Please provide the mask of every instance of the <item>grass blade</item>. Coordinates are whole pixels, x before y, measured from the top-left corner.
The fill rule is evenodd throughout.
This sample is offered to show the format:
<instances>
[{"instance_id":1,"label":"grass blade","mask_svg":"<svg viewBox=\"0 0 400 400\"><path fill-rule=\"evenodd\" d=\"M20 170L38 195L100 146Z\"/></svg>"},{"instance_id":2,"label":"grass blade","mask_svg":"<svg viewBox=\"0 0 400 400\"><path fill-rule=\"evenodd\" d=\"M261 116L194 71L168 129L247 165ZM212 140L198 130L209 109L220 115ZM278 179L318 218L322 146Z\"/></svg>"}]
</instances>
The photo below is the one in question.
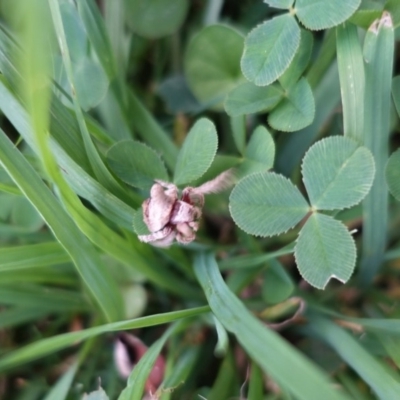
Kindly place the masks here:
<instances>
[{"instance_id":1,"label":"grass blade","mask_svg":"<svg viewBox=\"0 0 400 400\"><path fill-rule=\"evenodd\" d=\"M57 351L73 345L78 341L86 340L104 333L124 330L135 329L168 323L179 319L186 318L202 314L209 311L209 307L205 306L185 310L153 315L125 321L121 321L98 326L75 332L67 333L44 339L28 345L12 352L6 355L0 359L0 371L4 371L17 366L42 357Z\"/></svg>"},{"instance_id":2,"label":"grass blade","mask_svg":"<svg viewBox=\"0 0 400 400\"><path fill-rule=\"evenodd\" d=\"M68 210L81 231L95 244L104 251L128 266L134 268L160 287L175 293L192 298L193 294L193 288L186 281L180 280L168 270L161 271L137 251L132 244L123 239L99 218L84 207L68 185L57 179L65 190L63 199ZM101 211L118 225L131 230L132 217L134 210L121 201L92 178L78 164L73 161L56 141L51 140L51 150L65 173L65 178L77 194L89 200ZM7 87L5 83L0 79L0 107L5 114L25 140L34 150L38 151L26 112L16 98Z\"/></svg>"},{"instance_id":3,"label":"grass blade","mask_svg":"<svg viewBox=\"0 0 400 400\"><path fill-rule=\"evenodd\" d=\"M394 377L394 374L389 373L387 369L355 340L351 335L332 322L322 318L314 317L310 319L309 329L324 341L328 343L363 379L374 391L380 399L396 399L400 391L400 384L397 378Z\"/></svg>"},{"instance_id":4,"label":"grass blade","mask_svg":"<svg viewBox=\"0 0 400 400\"><path fill-rule=\"evenodd\" d=\"M248 311L235 295L226 286L219 272L217 264L213 255L205 253L198 253L195 260L195 271L198 279L206 295L212 311L226 329L235 334L238 340L253 360L283 388L288 390L299 399L310 400L320 400L323 392L325 399L333 400L346 399L347 397L333 390L326 376L313 365L308 360L289 345L274 332L268 329ZM293 373L289 374L286 372L289 364Z\"/></svg>"},{"instance_id":5,"label":"grass blade","mask_svg":"<svg viewBox=\"0 0 400 400\"><path fill-rule=\"evenodd\" d=\"M124 192L105 165L93 143L87 127L83 113L77 97L76 85L74 79L72 67L67 40L65 34L58 0L49 0L49 2L56 34L60 44L61 52L72 95L73 104L76 116L82 136L85 148L92 168L99 181L104 187L117 194L124 197Z\"/></svg>"},{"instance_id":6,"label":"grass blade","mask_svg":"<svg viewBox=\"0 0 400 400\"><path fill-rule=\"evenodd\" d=\"M129 105L130 115L134 116L132 119L132 123L134 128L140 137L161 154L167 166L173 171L175 166L176 161L178 154L178 150L168 134L163 130L157 122L139 100L136 94L131 91L128 95L129 99Z\"/></svg>"},{"instance_id":7,"label":"grass blade","mask_svg":"<svg viewBox=\"0 0 400 400\"><path fill-rule=\"evenodd\" d=\"M64 263L70 261L70 258L61 245L57 242L49 242L47 243L43 243L31 245L0 248L0 272L10 270L22 269L49 266Z\"/></svg>"},{"instance_id":8,"label":"grass blade","mask_svg":"<svg viewBox=\"0 0 400 400\"><path fill-rule=\"evenodd\" d=\"M58 240L70 255L89 290L109 320L118 319L122 312L122 299L114 280L106 269L96 250L77 228L74 223L27 161L8 139L2 130L0 136L0 159L3 166L13 180L42 216Z\"/></svg>"},{"instance_id":9,"label":"grass blade","mask_svg":"<svg viewBox=\"0 0 400 400\"><path fill-rule=\"evenodd\" d=\"M179 321L168 328L164 334L155 342L148 349L143 357L139 361L134 368L128 379L127 385L118 398L118 400L142 400L143 393L146 381L157 358L166 342L172 335L177 333L182 328L182 321Z\"/></svg>"},{"instance_id":10,"label":"grass blade","mask_svg":"<svg viewBox=\"0 0 400 400\"><path fill-rule=\"evenodd\" d=\"M365 85L365 78L362 51L358 36L357 27L349 22L340 25L336 28L337 40L337 54L339 73L342 101L344 135L355 140L360 144L363 144L364 124L364 103L359 99L364 99Z\"/></svg>"},{"instance_id":11,"label":"grass blade","mask_svg":"<svg viewBox=\"0 0 400 400\"><path fill-rule=\"evenodd\" d=\"M364 286L370 283L383 262L387 239L388 207L388 190L385 177L385 168L388 157L388 137L390 129L391 89L394 51L394 31L390 14L385 12L380 20L375 21L367 32L364 45L364 51L366 79L365 98L364 144L370 149L375 159L376 169L375 179L372 187L363 204L363 246L359 277Z\"/></svg>"},{"instance_id":12,"label":"grass blade","mask_svg":"<svg viewBox=\"0 0 400 400\"><path fill-rule=\"evenodd\" d=\"M64 400L67 396L72 383L79 366L79 362L74 362L68 369L64 374L53 386L50 392L46 396L43 400Z\"/></svg>"}]
</instances>

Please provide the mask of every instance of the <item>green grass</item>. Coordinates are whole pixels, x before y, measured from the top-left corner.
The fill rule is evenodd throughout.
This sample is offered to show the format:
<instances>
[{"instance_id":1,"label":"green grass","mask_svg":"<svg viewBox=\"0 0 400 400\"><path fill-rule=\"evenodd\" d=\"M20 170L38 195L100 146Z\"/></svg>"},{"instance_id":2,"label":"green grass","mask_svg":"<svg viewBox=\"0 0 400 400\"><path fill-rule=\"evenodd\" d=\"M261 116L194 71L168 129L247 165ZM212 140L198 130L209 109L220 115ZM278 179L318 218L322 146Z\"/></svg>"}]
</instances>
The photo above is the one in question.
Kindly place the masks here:
<instances>
[{"instance_id":1,"label":"green grass","mask_svg":"<svg viewBox=\"0 0 400 400\"><path fill-rule=\"evenodd\" d=\"M188 400L192 399L305 400L397 400L400 389L400 312L396 306L400 288L400 205L396 190L396 158L389 155L399 148L399 62L394 50L400 39L400 18L393 1L340 1L340 6L308 0L250 0L246 2L176 0L170 7L160 0L6 0L0 3L0 398L7 400L78 400L133 399ZM141 207L155 179L175 181L181 189L199 186L232 167L234 178L229 190L207 190L195 240L185 245L177 241L165 248L141 242L138 237L145 226Z\"/></svg>"}]
</instances>

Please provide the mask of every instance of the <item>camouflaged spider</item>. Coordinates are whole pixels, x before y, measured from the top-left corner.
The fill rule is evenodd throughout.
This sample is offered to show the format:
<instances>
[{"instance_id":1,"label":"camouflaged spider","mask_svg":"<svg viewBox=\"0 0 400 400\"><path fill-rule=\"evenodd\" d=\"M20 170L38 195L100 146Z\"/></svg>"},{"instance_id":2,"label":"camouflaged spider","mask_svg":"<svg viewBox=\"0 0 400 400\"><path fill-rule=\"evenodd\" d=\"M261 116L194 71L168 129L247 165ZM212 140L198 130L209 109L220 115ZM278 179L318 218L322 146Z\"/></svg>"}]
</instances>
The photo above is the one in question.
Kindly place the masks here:
<instances>
[{"instance_id":1,"label":"camouflaged spider","mask_svg":"<svg viewBox=\"0 0 400 400\"><path fill-rule=\"evenodd\" d=\"M158 247L167 247L171 245L175 239L180 243L185 244L192 242L195 238L199 225L199 220L202 214L202 210L204 203L204 194L217 193L229 187L233 182L234 177L232 170L227 170L212 180L205 183L198 187L187 187L181 191L181 198L178 197L178 188L174 184L158 180L155 181L150 191L150 198L146 199L142 204L143 214L143 219L151 234L138 236L140 240Z\"/></svg>"}]
</instances>

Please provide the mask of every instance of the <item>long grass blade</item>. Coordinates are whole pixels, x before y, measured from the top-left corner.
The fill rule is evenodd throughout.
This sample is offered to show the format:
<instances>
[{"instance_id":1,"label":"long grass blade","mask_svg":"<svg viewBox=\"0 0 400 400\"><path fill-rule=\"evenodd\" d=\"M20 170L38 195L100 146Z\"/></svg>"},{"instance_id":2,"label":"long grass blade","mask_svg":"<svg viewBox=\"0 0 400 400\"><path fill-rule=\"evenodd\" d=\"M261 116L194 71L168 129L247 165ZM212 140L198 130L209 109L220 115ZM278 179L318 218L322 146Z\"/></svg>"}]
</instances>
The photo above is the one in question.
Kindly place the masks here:
<instances>
[{"instance_id":1,"label":"long grass blade","mask_svg":"<svg viewBox=\"0 0 400 400\"><path fill-rule=\"evenodd\" d=\"M22 246L17 246L0 248L0 272L10 270L23 269L50 266L64 263L70 261L70 257L65 251L63 247L57 242L47 242L49 243L44 243Z\"/></svg>"},{"instance_id":2,"label":"long grass blade","mask_svg":"<svg viewBox=\"0 0 400 400\"><path fill-rule=\"evenodd\" d=\"M157 285L174 293L191 298L196 291L187 282L180 280L168 270L161 270L139 253L132 244L125 240L115 232L99 218L94 214L84 207L67 185L58 178L59 183L65 190L63 199L68 210L80 230L95 244L104 251L128 266L135 269ZM60 168L65 171L64 175L67 182L71 184L71 188L78 194L92 202L112 220L120 226L130 230L132 229L131 225L133 209L121 201L92 178L76 163L72 160L56 141L51 140L51 149L60 164ZM34 150L38 151L29 122L26 112L4 82L0 78L0 108L27 142Z\"/></svg>"},{"instance_id":3,"label":"long grass blade","mask_svg":"<svg viewBox=\"0 0 400 400\"><path fill-rule=\"evenodd\" d=\"M181 329L182 321L179 321L168 328L160 338L149 347L145 354L139 361L134 368L128 379L127 385L118 398L118 400L142 400L145 383L157 358L166 342L172 335L177 333Z\"/></svg>"},{"instance_id":4,"label":"long grass blade","mask_svg":"<svg viewBox=\"0 0 400 400\"><path fill-rule=\"evenodd\" d=\"M363 203L363 246L359 277L362 283L366 285L370 283L383 262L387 239L388 209L388 190L385 177L385 167L388 157L388 138L390 127L391 88L394 52L394 31L390 13L384 12L382 18L373 23L366 34L364 46L365 71L366 75L365 102L364 143L371 151L374 157L376 165L376 171L374 183L369 193Z\"/></svg>"},{"instance_id":5,"label":"long grass blade","mask_svg":"<svg viewBox=\"0 0 400 400\"><path fill-rule=\"evenodd\" d=\"M348 333L329 320L312 316L310 319L309 329L324 341L330 345L363 379L373 390L377 394L380 399L396 399L400 391L400 382L394 375L388 372L389 370L384 368L382 364L367 351Z\"/></svg>"},{"instance_id":6,"label":"long grass blade","mask_svg":"<svg viewBox=\"0 0 400 400\"><path fill-rule=\"evenodd\" d=\"M76 87L74 79L72 67L67 40L65 34L58 0L49 0L54 25L57 37L60 44L61 52L68 80L71 87L72 98L76 117L79 125L86 151L93 170L100 183L106 188L115 193L124 196L124 193L121 187L112 175L105 165L93 143L87 127L86 122L77 97Z\"/></svg>"},{"instance_id":7,"label":"long grass blade","mask_svg":"<svg viewBox=\"0 0 400 400\"><path fill-rule=\"evenodd\" d=\"M168 323L184 318L200 315L209 311L209 306L204 306L185 310L153 315L130 320L116 322L87 329L76 332L67 333L44 339L28 345L12 352L6 355L0 359L0 371L4 371L17 366L42 357L75 344L79 341L83 341L104 333L124 330L135 329Z\"/></svg>"},{"instance_id":8,"label":"long grass blade","mask_svg":"<svg viewBox=\"0 0 400 400\"><path fill-rule=\"evenodd\" d=\"M76 266L83 280L108 319L115 320L122 314L122 301L119 290L96 250L79 230L48 188L21 154L7 138L4 132L0 131L0 161L4 168L20 189L31 202L42 216L58 240L70 255Z\"/></svg>"},{"instance_id":9,"label":"long grass blade","mask_svg":"<svg viewBox=\"0 0 400 400\"><path fill-rule=\"evenodd\" d=\"M349 22L346 22L336 28L337 40L337 56L340 82L342 102L344 135L357 141L358 143L363 144L364 126L364 103L359 99L364 99L365 85L365 81L364 66L361 45L358 36L357 27Z\"/></svg>"},{"instance_id":10,"label":"long grass blade","mask_svg":"<svg viewBox=\"0 0 400 400\"><path fill-rule=\"evenodd\" d=\"M280 385L291 392L297 399L312 400L320 400L323 392L325 399L334 400L344 399L348 397L333 390L327 377L304 357L282 339L274 332L268 329L250 313L234 294L230 291L223 281L214 256L207 253L198 253L195 260L195 269L196 275L205 293L211 309L215 315L228 331L234 333L238 340L254 361ZM288 365L290 365L292 373L288 374Z\"/></svg>"}]
</instances>

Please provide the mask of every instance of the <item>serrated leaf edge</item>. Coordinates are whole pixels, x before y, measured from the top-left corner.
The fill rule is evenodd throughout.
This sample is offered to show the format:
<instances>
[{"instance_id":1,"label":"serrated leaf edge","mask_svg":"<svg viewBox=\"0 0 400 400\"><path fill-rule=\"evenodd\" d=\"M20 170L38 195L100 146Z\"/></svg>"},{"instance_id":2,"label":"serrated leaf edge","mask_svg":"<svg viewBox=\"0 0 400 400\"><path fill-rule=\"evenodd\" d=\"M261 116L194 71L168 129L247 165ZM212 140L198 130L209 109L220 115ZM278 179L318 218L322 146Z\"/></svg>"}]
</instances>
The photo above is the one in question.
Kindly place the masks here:
<instances>
[{"instance_id":1,"label":"serrated leaf edge","mask_svg":"<svg viewBox=\"0 0 400 400\"><path fill-rule=\"evenodd\" d=\"M358 150L362 148L367 150L371 156L373 168L373 178L364 197L360 201L351 204L345 207L339 208L317 208L313 203L312 205L309 196L308 198L309 204L317 210L321 211L344 210L353 207L363 201L370 191L372 186L375 179L376 169L375 160L372 153L366 146L362 146L358 145L357 142L350 138L338 135L330 136L331 137L324 138L314 143L307 151L302 160L301 167L302 180L308 196L307 186L306 185L304 179L303 167L304 161L309 154L310 150L316 145L323 141L326 141L335 137L343 138L351 141L357 144L357 146L352 154L349 158Z\"/></svg>"},{"instance_id":2,"label":"serrated leaf edge","mask_svg":"<svg viewBox=\"0 0 400 400\"><path fill-rule=\"evenodd\" d=\"M349 19L356 13L360 6L361 2L361 0L359 0L358 6L355 9L352 13L343 20L338 23L331 25L323 26L325 27L312 28L303 22L301 18L298 16L296 7L293 9L294 13L299 21L303 26L309 30L317 32L318 31L320 31L332 28L337 26L343 23Z\"/></svg>"},{"instance_id":3,"label":"serrated leaf edge","mask_svg":"<svg viewBox=\"0 0 400 400\"><path fill-rule=\"evenodd\" d=\"M300 81L304 79L307 83L308 84L311 91L312 97L311 95L312 101L312 114L311 121L302 127L298 129L294 130L286 129L281 129L280 127L274 126L275 125L270 122L270 113L268 116L268 124L274 129L283 132L297 132L309 126L313 123L315 116L316 107L315 104L315 99L314 94L310 85L308 81L304 76L297 81L294 85L298 84ZM289 100L289 98L284 96L278 103L272 111L273 112L278 108L280 104L286 100L290 101ZM297 111L299 109L295 107ZM299 113L303 115L305 114L301 113Z\"/></svg>"},{"instance_id":4,"label":"serrated leaf edge","mask_svg":"<svg viewBox=\"0 0 400 400\"><path fill-rule=\"evenodd\" d=\"M288 68L293 60L294 57L300 45L300 40L301 36L299 33L296 49L293 53L293 54L288 63L284 69L278 77L274 80L266 83L262 85L257 83L250 79L247 75L243 70L242 66L242 62L244 58L246 51L246 45L247 37L255 30L261 26L269 22L270 22L276 18L278 18L286 14L281 14L271 19L259 24L250 30L246 36L244 42L243 54L240 60L240 65L241 71L244 77L250 82L251 82L257 86L262 87L267 86L278 80ZM300 27L298 26L299 27L299 31L300 31ZM295 18L296 24L297 22Z\"/></svg>"},{"instance_id":5,"label":"serrated leaf edge","mask_svg":"<svg viewBox=\"0 0 400 400\"><path fill-rule=\"evenodd\" d=\"M215 151L211 160L209 164L202 174L190 180L179 183L179 184L175 183L176 182L175 175L175 171L174 172L174 176L172 180L178 187L179 186L191 183L199 179L208 171L212 164L217 154L217 153L219 146L219 142L218 133L215 124L209 119L204 117L199 119L193 124L193 125L191 129L193 128L195 124L199 123L201 120L205 120L211 123L214 127L217 139L217 145L215 149ZM179 158L179 154L178 152L177 160L175 165L175 169ZM179 153L182 149L182 146L180 150ZM191 132L189 131L188 135Z\"/></svg>"},{"instance_id":6,"label":"serrated leaf edge","mask_svg":"<svg viewBox=\"0 0 400 400\"><path fill-rule=\"evenodd\" d=\"M272 171L268 172L262 171L264 172L256 172L248 175L242 178L235 186L231 192L229 199L229 204L228 206L230 214L233 220L238 227L246 233L253 236L262 238L278 236L286 233L290 230L294 228L303 221L306 216L308 215L309 211L305 212L304 217L299 221L295 224L290 227L286 230L276 234L272 235L264 235L257 233L253 233L249 232L245 229L237 222L232 213L231 200L232 195L237 186L244 180L256 175L271 174L282 177L283 178L290 182L292 186L296 188L307 204L309 205L307 200L289 178L288 178L283 175L276 173Z\"/></svg>"},{"instance_id":7,"label":"serrated leaf edge","mask_svg":"<svg viewBox=\"0 0 400 400\"><path fill-rule=\"evenodd\" d=\"M124 139L122 140L117 142L112 145L107 151L105 157L106 155L106 160L107 166L111 173L120 180L125 183L132 187L138 188L141 189L140 187L136 186L131 183L126 181L116 174L110 166L108 160L108 155L111 150L118 145L125 142L133 142L137 144L142 145L146 147L156 155L156 156L160 161L163 166L169 181L170 177L164 161L159 153L154 149L145 143L137 140L131 139Z\"/></svg>"},{"instance_id":8,"label":"serrated leaf edge","mask_svg":"<svg viewBox=\"0 0 400 400\"><path fill-rule=\"evenodd\" d=\"M315 212L312 214L310 214L300 230L298 235L295 241L295 246L293 254L295 259L296 267L299 273L304 280L313 287L320 290L324 290L329 282L333 279L335 279L344 284L348 282L353 274L355 269L357 258L357 249L356 244L353 237L349 231L346 225L340 221L330 216L326 215L325 216L330 218L335 221L341 224L348 232L352 242L354 250L354 256L352 261L353 269L347 281L343 280L339 278L333 273L325 282L323 286L318 287L309 282L303 274L298 265L297 254L297 245L301 235L302 235L303 229L306 224L313 214L319 214L321 213Z\"/></svg>"}]
</instances>

